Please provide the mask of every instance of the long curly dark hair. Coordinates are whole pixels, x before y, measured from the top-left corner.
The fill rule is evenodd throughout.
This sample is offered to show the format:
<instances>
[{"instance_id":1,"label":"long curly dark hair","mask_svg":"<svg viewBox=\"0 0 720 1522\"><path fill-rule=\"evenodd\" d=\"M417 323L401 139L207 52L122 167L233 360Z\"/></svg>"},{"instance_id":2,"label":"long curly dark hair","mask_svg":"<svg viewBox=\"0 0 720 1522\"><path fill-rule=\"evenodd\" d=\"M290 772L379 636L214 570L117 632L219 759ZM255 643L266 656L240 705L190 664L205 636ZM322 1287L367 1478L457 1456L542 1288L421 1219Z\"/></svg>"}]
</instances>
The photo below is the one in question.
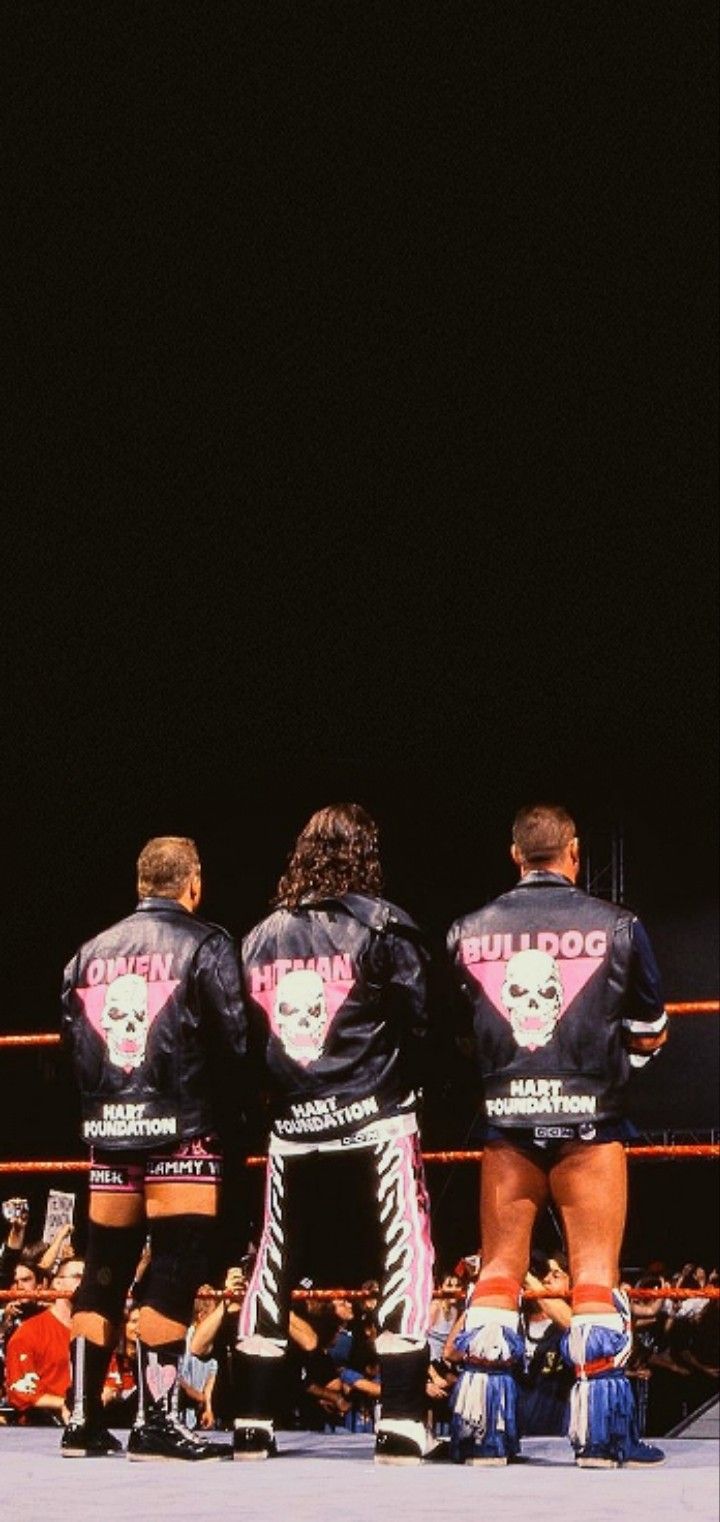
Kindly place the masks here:
<instances>
[{"instance_id":1,"label":"long curly dark hair","mask_svg":"<svg viewBox=\"0 0 720 1522\"><path fill-rule=\"evenodd\" d=\"M378 830L374 820L361 806L353 803L330 805L314 813L297 838L285 871L279 882L272 902L275 907L297 908L301 901L313 901L355 892L376 896L382 892L382 875L379 857Z\"/></svg>"}]
</instances>

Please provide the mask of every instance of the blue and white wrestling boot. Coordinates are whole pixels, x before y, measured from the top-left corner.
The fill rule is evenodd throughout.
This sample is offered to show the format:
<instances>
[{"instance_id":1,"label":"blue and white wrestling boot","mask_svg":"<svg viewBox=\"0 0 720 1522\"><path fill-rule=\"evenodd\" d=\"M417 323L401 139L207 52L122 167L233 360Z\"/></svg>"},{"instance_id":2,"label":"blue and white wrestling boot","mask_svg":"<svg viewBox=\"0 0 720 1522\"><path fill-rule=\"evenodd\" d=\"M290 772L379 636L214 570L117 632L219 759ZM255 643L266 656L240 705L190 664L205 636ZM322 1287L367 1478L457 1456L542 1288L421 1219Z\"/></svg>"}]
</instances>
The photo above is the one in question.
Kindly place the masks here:
<instances>
[{"instance_id":1,"label":"blue and white wrestling boot","mask_svg":"<svg viewBox=\"0 0 720 1522\"><path fill-rule=\"evenodd\" d=\"M461 1374L451 1396L452 1413L450 1440L450 1458L455 1463L484 1467L504 1466L520 1457L520 1444L517 1423L517 1389L514 1371L522 1362L524 1347L518 1328L518 1313L505 1308L477 1305L467 1311L465 1328L455 1339L455 1349L462 1354Z\"/></svg>"},{"instance_id":2,"label":"blue and white wrestling boot","mask_svg":"<svg viewBox=\"0 0 720 1522\"><path fill-rule=\"evenodd\" d=\"M620 1290L604 1291L602 1286L580 1285L573 1291L573 1314L570 1327L561 1344L564 1359L574 1370L576 1378L570 1397L570 1440L574 1450L576 1466L580 1468L650 1468L663 1463L665 1456L661 1449L640 1440L634 1394L625 1369L632 1347L630 1306L626 1294ZM584 1312L575 1309L581 1302L605 1297L608 1301L608 1313Z\"/></svg>"}]
</instances>

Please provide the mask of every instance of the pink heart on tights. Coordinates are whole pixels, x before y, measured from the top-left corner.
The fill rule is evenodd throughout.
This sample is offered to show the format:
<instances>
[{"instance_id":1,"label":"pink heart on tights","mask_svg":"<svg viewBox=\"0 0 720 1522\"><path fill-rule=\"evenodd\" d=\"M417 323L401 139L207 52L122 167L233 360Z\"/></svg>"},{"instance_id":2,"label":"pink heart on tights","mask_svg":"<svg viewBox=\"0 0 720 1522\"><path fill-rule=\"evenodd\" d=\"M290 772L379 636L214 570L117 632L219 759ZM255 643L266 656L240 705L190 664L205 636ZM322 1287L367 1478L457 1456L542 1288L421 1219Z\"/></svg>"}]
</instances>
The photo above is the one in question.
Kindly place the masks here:
<instances>
[{"instance_id":1,"label":"pink heart on tights","mask_svg":"<svg viewBox=\"0 0 720 1522\"><path fill-rule=\"evenodd\" d=\"M171 1364L161 1365L156 1358L148 1361L147 1378L147 1384L153 1398L159 1401L167 1395L175 1382L176 1370Z\"/></svg>"}]
</instances>

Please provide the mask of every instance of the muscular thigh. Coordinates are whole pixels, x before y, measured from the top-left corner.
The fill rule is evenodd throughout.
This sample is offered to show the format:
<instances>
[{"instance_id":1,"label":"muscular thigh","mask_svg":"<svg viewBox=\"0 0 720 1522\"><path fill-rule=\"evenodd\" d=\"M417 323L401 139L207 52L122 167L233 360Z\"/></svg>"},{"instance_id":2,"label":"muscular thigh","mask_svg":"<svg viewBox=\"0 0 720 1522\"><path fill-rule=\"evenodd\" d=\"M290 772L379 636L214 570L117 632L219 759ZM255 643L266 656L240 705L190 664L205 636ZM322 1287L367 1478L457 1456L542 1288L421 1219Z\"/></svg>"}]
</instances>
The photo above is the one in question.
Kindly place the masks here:
<instances>
[{"instance_id":1,"label":"muscular thigh","mask_svg":"<svg viewBox=\"0 0 720 1522\"><path fill-rule=\"evenodd\" d=\"M139 1225L145 1217L144 1179L145 1167L143 1156L136 1153L118 1154L92 1152L89 1182L89 1218L97 1224L112 1227L127 1227Z\"/></svg>"},{"instance_id":2,"label":"muscular thigh","mask_svg":"<svg viewBox=\"0 0 720 1522\"><path fill-rule=\"evenodd\" d=\"M100 1224L111 1226L128 1226L138 1224L146 1215L149 1219L187 1213L213 1216L217 1214L222 1171L221 1156L213 1138L195 1138L174 1148L155 1153L134 1152L125 1154L93 1153L90 1175L90 1218Z\"/></svg>"},{"instance_id":3,"label":"muscular thigh","mask_svg":"<svg viewBox=\"0 0 720 1522\"><path fill-rule=\"evenodd\" d=\"M570 1273L573 1283L590 1282L612 1285L618 1283L619 1261L626 1218L627 1196L627 1166L624 1148L619 1141L605 1143L570 1143L565 1147L550 1173L550 1188L561 1215L568 1249Z\"/></svg>"},{"instance_id":4,"label":"muscular thigh","mask_svg":"<svg viewBox=\"0 0 720 1522\"><path fill-rule=\"evenodd\" d=\"M537 1215L548 1199L548 1184L544 1168L525 1152L506 1142L491 1142L486 1145L483 1155L481 1181L481 1226L483 1274L490 1272L507 1275L521 1281L528 1267L532 1231Z\"/></svg>"},{"instance_id":5,"label":"muscular thigh","mask_svg":"<svg viewBox=\"0 0 720 1522\"><path fill-rule=\"evenodd\" d=\"M195 1138L170 1151L148 1155L145 1168L145 1195L147 1215L150 1220L169 1215L188 1214L215 1216L218 1210L223 1161L213 1138Z\"/></svg>"}]
</instances>

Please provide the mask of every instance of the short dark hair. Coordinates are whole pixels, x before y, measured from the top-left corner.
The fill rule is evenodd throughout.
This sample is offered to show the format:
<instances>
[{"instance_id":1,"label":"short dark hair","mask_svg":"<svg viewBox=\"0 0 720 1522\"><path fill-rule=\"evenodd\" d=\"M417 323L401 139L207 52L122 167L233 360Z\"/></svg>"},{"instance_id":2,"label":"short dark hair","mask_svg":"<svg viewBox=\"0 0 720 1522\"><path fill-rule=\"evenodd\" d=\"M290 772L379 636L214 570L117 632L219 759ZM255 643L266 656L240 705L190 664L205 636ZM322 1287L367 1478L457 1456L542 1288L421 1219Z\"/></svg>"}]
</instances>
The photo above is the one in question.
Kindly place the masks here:
<instances>
[{"instance_id":1,"label":"short dark hair","mask_svg":"<svg viewBox=\"0 0 720 1522\"><path fill-rule=\"evenodd\" d=\"M535 1277L542 1280L548 1272L549 1258L547 1253L544 1250L537 1248L531 1250L529 1266L530 1270Z\"/></svg>"},{"instance_id":2,"label":"short dark hair","mask_svg":"<svg viewBox=\"0 0 720 1522\"><path fill-rule=\"evenodd\" d=\"M40 1263L47 1251L48 1244L41 1240L25 1247L22 1251L18 1261L24 1266L28 1267L35 1273L37 1278L44 1281L46 1277L46 1271L40 1268Z\"/></svg>"},{"instance_id":3,"label":"short dark hair","mask_svg":"<svg viewBox=\"0 0 720 1522\"><path fill-rule=\"evenodd\" d=\"M168 836L150 838L140 853L137 863L138 894L142 898L151 896L177 898L182 894L191 876L200 870L200 862L195 842L189 838Z\"/></svg>"},{"instance_id":4,"label":"short dark hair","mask_svg":"<svg viewBox=\"0 0 720 1522\"><path fill-rule=\"evenodd\" d=\"M14 1269L21 1268L28 1272L32 1273L36 1286L42 1287L46 1281L46 1275L44 1271L40 1269L37 1257L33 1258L31 1253L23 1251L17 1260ZM45 1248L45 1243L39 1245Z\"/></svg>"},{"instance_id":5,"label":"short dark hair","mask_svg":"<svg viewBox=\"0 0 720 1522\"><path fill-rule=\"evenodd\" d=\"M575 821L564 807L556 804L540 803L522 807L516 815L513 825L512 838L524 862L538 864L550 862L557 859L576 835Z\"/></svg>"}]
</instances>

